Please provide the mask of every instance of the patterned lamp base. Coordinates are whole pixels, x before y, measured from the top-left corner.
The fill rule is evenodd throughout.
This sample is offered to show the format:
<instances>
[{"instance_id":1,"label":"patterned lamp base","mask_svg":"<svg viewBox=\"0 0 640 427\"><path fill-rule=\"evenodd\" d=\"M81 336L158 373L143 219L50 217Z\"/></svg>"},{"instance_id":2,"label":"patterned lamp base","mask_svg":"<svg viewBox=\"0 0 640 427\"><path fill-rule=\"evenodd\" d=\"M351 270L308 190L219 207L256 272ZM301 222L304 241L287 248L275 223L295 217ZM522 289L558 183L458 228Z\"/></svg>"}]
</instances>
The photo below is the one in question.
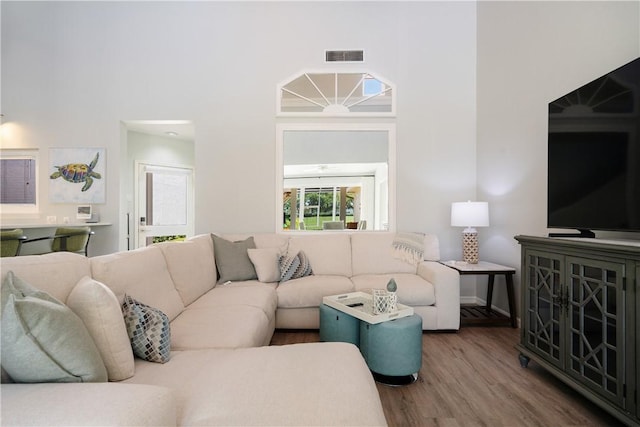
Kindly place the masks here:
<instances>
[{"instance_id":1,"label":"patterned lamp base","mask_svg":"<svg viewBox=\"0 0 640 427\"><path fill-rule=\"evenodd\" d=\"M468 263L473 264L477 264L479 259L479 252L478 247L477 232L468 232L464 231L463 234L463 260Z\"/></svg>"}]
</instances>

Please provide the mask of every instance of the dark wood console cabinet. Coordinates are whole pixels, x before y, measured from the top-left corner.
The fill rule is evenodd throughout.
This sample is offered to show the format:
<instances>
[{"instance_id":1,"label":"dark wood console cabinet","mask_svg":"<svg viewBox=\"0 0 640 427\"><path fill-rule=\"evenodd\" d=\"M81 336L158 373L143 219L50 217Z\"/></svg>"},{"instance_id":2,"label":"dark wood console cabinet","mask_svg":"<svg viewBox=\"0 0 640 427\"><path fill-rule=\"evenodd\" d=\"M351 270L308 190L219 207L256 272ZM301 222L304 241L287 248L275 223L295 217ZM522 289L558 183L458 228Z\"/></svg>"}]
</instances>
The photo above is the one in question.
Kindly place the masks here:
<instances>
[{"instance_id":1,"label":"dark wood console cabinet","mask_svg":"<svg viewBox=\"0 0 640 427\"><path fill-rule=\"evenodd\" d=\"M638 393L640 381L640 344L638 338L640 331L640 242L576 238L553 238L526 236L515 236L520 245L522 257L521 316L520 363L524 368L533 360L627 425L640 425L640 408Z\"/></svg>"}]
</instances>

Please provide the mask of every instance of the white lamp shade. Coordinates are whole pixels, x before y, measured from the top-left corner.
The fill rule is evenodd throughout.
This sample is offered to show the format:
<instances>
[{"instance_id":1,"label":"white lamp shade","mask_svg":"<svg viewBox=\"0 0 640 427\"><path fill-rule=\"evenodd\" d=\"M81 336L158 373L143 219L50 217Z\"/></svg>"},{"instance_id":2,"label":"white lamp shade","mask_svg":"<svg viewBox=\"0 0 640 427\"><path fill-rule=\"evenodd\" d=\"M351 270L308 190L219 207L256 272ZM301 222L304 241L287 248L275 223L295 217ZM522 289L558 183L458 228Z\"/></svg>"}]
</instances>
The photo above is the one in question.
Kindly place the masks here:
<instances>
[{"instance_id":1,"label":"white lamp shade","mask_svg":"<svg viewBox=\"0 0 640 427\"><path fill-rule=\"evenodd\" d=\"M473 202L469 201L467 202L456 202L452 203L451 212L451 226L468 227L482 227L489 226L489 211L487 202Z\"/></svg>"}]
</instances>

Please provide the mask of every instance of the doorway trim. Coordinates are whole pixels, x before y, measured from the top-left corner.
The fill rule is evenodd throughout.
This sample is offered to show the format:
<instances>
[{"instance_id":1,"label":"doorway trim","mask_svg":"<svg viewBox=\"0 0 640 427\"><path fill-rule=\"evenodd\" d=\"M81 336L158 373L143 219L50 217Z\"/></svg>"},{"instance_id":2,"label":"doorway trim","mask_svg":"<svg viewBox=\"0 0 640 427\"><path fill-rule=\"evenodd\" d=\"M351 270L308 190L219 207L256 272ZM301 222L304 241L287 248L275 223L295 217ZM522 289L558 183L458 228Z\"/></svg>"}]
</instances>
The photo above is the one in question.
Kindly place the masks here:
<instances>
[{"instance_id":1,"label":"doorway trim","mask_svg":"<svg viewBox=\"0 0 640 427\"><path fill-rule=\"evenodd\" d=\"M193 236L195 228L194 197L194 188L195 172L194 167L185 165L162 164L136 160L134 174L134 205L133 234L134 248L146 246L146 242L142 237L142 232L149 233L147 237L170 235L180 235L184 234L188 237ZM148 170L173 170L175 173L187 175L186 214L186 225L149 225L141 223L141 217L146 217L146 212L142 211L143 202L142 197L146 195L146 186L143 192L140 187L142 178L140 175Z\"/></svg>"}]
</instances>

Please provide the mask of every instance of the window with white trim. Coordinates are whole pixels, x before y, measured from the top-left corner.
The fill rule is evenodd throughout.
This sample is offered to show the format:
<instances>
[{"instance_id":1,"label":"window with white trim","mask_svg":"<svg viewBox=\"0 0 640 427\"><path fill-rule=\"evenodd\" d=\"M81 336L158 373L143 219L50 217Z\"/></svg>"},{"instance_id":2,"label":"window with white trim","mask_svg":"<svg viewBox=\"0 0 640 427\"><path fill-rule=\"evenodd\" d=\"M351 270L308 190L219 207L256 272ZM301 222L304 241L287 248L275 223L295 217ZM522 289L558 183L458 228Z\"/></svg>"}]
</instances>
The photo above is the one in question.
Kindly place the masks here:
<instances>
[{"instance_id":1,"label":"window with white trim","mask_svg":"<svg viewBox=\"0 0 640 427\"><path fill-rule=\"evenodd\" d=\"M395 91L393 85L385 80L367 72L304 72L278 85L278 100L277 111L279 116L372 116L395 116Z\"/></svg>"},{"instance_id":2,"label":"window with white trim","mask_svg":"<svg viewBox=\"0 0 640 427\"><path fill-rule=\"evenodd\" d=\"M37 212L37 202L38 198L37 185L37 181L38 149L2 149L0 152L0 202L3 213L24 213Z\"/></svg>"}]
</instances>

